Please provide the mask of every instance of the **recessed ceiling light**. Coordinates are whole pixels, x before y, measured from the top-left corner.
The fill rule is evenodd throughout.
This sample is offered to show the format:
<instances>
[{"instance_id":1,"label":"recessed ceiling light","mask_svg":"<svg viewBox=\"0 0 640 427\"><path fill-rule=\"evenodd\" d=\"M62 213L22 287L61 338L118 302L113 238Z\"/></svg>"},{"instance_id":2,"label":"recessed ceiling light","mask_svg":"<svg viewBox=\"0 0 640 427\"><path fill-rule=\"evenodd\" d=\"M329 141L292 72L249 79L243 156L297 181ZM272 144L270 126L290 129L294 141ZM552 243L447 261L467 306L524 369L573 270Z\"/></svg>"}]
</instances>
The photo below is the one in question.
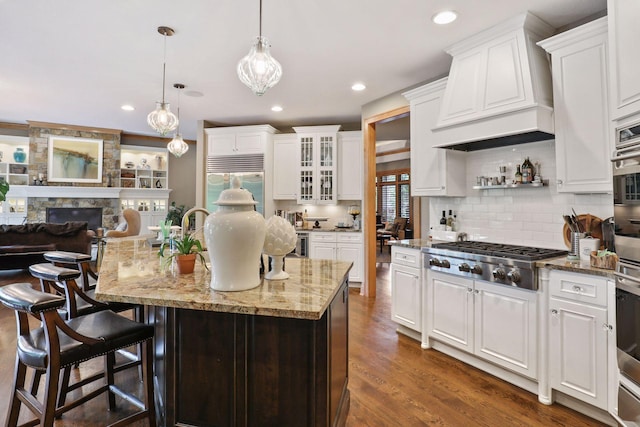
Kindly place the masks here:
<instances>
[{"instance_id":1,"label":"recessed ceiling light","mask_svg":"<svg viewBox=\"0 0 640 427\"><path fill-rule=\"evenodd\" d=\"M133 111L136 109L133 106L129 105L122 105L121 108L122 110L129 111Z\"/></svg>"},{"instance_id":2,"label":"recessed ceiling light","mask_svg":"<svg viewBox=\"0 0 640 427\"><path fill-rule=\"evenodd\" d=\"M352 85L351 89L355 91L361 91L365 89L367 87L362 83L356 83Z\"/></svg>"},{"instance_id":3,"label":"recessed ceiling light","mask_svg":"<svg viewBox=\"0 0 640 427\"><path fill-rule=\"evenodd\" d=\"M455 11L447 10L436 13L432 18L432 21L437 24L441 25L448 24L456 20L458 15Z\"/></svg>"},{"instance_id":4,"label":"recessed ceiling light","mask_svg":"<svg viewBox=\"0 0 640 427\"><path fill-rule=\"evenodd\" d=\"M270 109L275 112L279 112L283 111L283 108L281 106L277 105L274 106Z\"/></svg>"}]
</instances>

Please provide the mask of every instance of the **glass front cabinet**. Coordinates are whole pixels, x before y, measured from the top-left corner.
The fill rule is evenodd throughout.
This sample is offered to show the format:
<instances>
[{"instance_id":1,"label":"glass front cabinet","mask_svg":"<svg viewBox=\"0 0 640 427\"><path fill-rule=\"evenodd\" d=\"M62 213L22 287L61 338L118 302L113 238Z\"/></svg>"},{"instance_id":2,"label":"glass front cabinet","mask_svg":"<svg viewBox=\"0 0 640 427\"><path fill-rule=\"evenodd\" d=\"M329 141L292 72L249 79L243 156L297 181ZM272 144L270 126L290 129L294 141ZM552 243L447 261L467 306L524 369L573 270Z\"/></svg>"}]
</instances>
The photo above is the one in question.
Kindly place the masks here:
<instances>
[{"instance_id":1,"label":"glass front cabinet","mask_svg":"<svg viewBox=\"0 0 640 427\"><path fill-rule=\"evenodd\" d=\"M310 127L294 127L299 143L297 160L299 172L297 199L299 204L337 204L337 136L340 126L312 126Z\"/></svg>"}]
</instances>

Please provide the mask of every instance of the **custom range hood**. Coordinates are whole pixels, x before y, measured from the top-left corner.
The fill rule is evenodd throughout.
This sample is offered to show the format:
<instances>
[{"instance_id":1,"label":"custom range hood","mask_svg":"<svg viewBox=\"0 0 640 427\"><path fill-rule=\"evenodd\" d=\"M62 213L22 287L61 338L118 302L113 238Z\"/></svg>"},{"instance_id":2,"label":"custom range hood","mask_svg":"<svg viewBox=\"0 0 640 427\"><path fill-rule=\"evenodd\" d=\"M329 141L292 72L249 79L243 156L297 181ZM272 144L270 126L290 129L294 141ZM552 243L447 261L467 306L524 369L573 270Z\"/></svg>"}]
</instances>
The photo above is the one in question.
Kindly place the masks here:
<instances>
[{"instance_id":1,"label":"custom range hood","mask_svg":"<svg viewBox=\"0 0 640 427\"><path fill-rule=\"evenodd\" d=\"M554 139L551 75L550 65L545 52L535 43L554 34L554 29L534 15L526 12L451 46L446 52L453 56L451 68L437 124L433 130L436 141L435 147L441 147L469 151L550 139Z\"/></svg>"}]
</instances>

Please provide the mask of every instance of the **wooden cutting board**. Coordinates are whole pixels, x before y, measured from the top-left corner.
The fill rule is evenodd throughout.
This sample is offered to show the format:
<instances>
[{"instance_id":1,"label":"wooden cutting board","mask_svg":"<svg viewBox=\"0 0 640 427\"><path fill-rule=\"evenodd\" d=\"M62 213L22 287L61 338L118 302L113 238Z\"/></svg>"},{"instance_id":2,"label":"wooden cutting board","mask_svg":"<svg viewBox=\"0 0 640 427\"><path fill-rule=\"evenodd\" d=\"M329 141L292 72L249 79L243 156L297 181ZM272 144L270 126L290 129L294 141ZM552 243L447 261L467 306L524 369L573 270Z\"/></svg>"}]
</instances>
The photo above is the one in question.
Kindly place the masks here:
<instances>
[{"instance_id":1,"label":"wooden cutting board","mask_svg":"<svg viewBox=\"0 0 640 427\"><path fill-rule=\"evenodd\" d=\"M580 214L577 218L579 224L584 232L590 233L593 238L600 239L601 247L603 242L602 225L602 219L590 214ZM571 231L565 222L563 229L563 235L565 244L567 248L571 248Z\"/></svg>"}]
</instances>

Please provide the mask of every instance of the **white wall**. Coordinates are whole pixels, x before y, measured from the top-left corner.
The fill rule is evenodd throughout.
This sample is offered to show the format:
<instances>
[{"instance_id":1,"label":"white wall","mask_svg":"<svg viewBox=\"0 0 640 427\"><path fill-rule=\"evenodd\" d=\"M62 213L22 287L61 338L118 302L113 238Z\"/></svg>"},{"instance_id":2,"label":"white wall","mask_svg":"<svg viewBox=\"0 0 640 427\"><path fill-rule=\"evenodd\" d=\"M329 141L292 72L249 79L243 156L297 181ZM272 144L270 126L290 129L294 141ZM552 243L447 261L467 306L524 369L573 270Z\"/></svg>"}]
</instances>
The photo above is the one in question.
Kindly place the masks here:
<instances>
[{"instance_id":1,"label":"white wall","mask_svg":"<svg viewBox=\"0 0 640 427\"><path fill-rule=\"evenodd\" d=\"M555 142L552 140L467 153L467 197L454 198L436 197L430 198L430 226L437 225L442 211L452 209L457 214L458 230L467 232L472 240L486 240L492 242L524 245L562 249L566 249L562 233L564 224L562 214L569 214L573 207L578 214L589 213L603 219L613 215L613 198L611 194L580 194L558 193L556 187ZM473 190L477 176L499 176L498 167L502 165L507 166L507 179L512 179L517 164L521 164L528 155L532 163L540 162L542 178L551 182L551 186L540 188L498 189L492 190Z\"/></svg>"}]
</instances>

